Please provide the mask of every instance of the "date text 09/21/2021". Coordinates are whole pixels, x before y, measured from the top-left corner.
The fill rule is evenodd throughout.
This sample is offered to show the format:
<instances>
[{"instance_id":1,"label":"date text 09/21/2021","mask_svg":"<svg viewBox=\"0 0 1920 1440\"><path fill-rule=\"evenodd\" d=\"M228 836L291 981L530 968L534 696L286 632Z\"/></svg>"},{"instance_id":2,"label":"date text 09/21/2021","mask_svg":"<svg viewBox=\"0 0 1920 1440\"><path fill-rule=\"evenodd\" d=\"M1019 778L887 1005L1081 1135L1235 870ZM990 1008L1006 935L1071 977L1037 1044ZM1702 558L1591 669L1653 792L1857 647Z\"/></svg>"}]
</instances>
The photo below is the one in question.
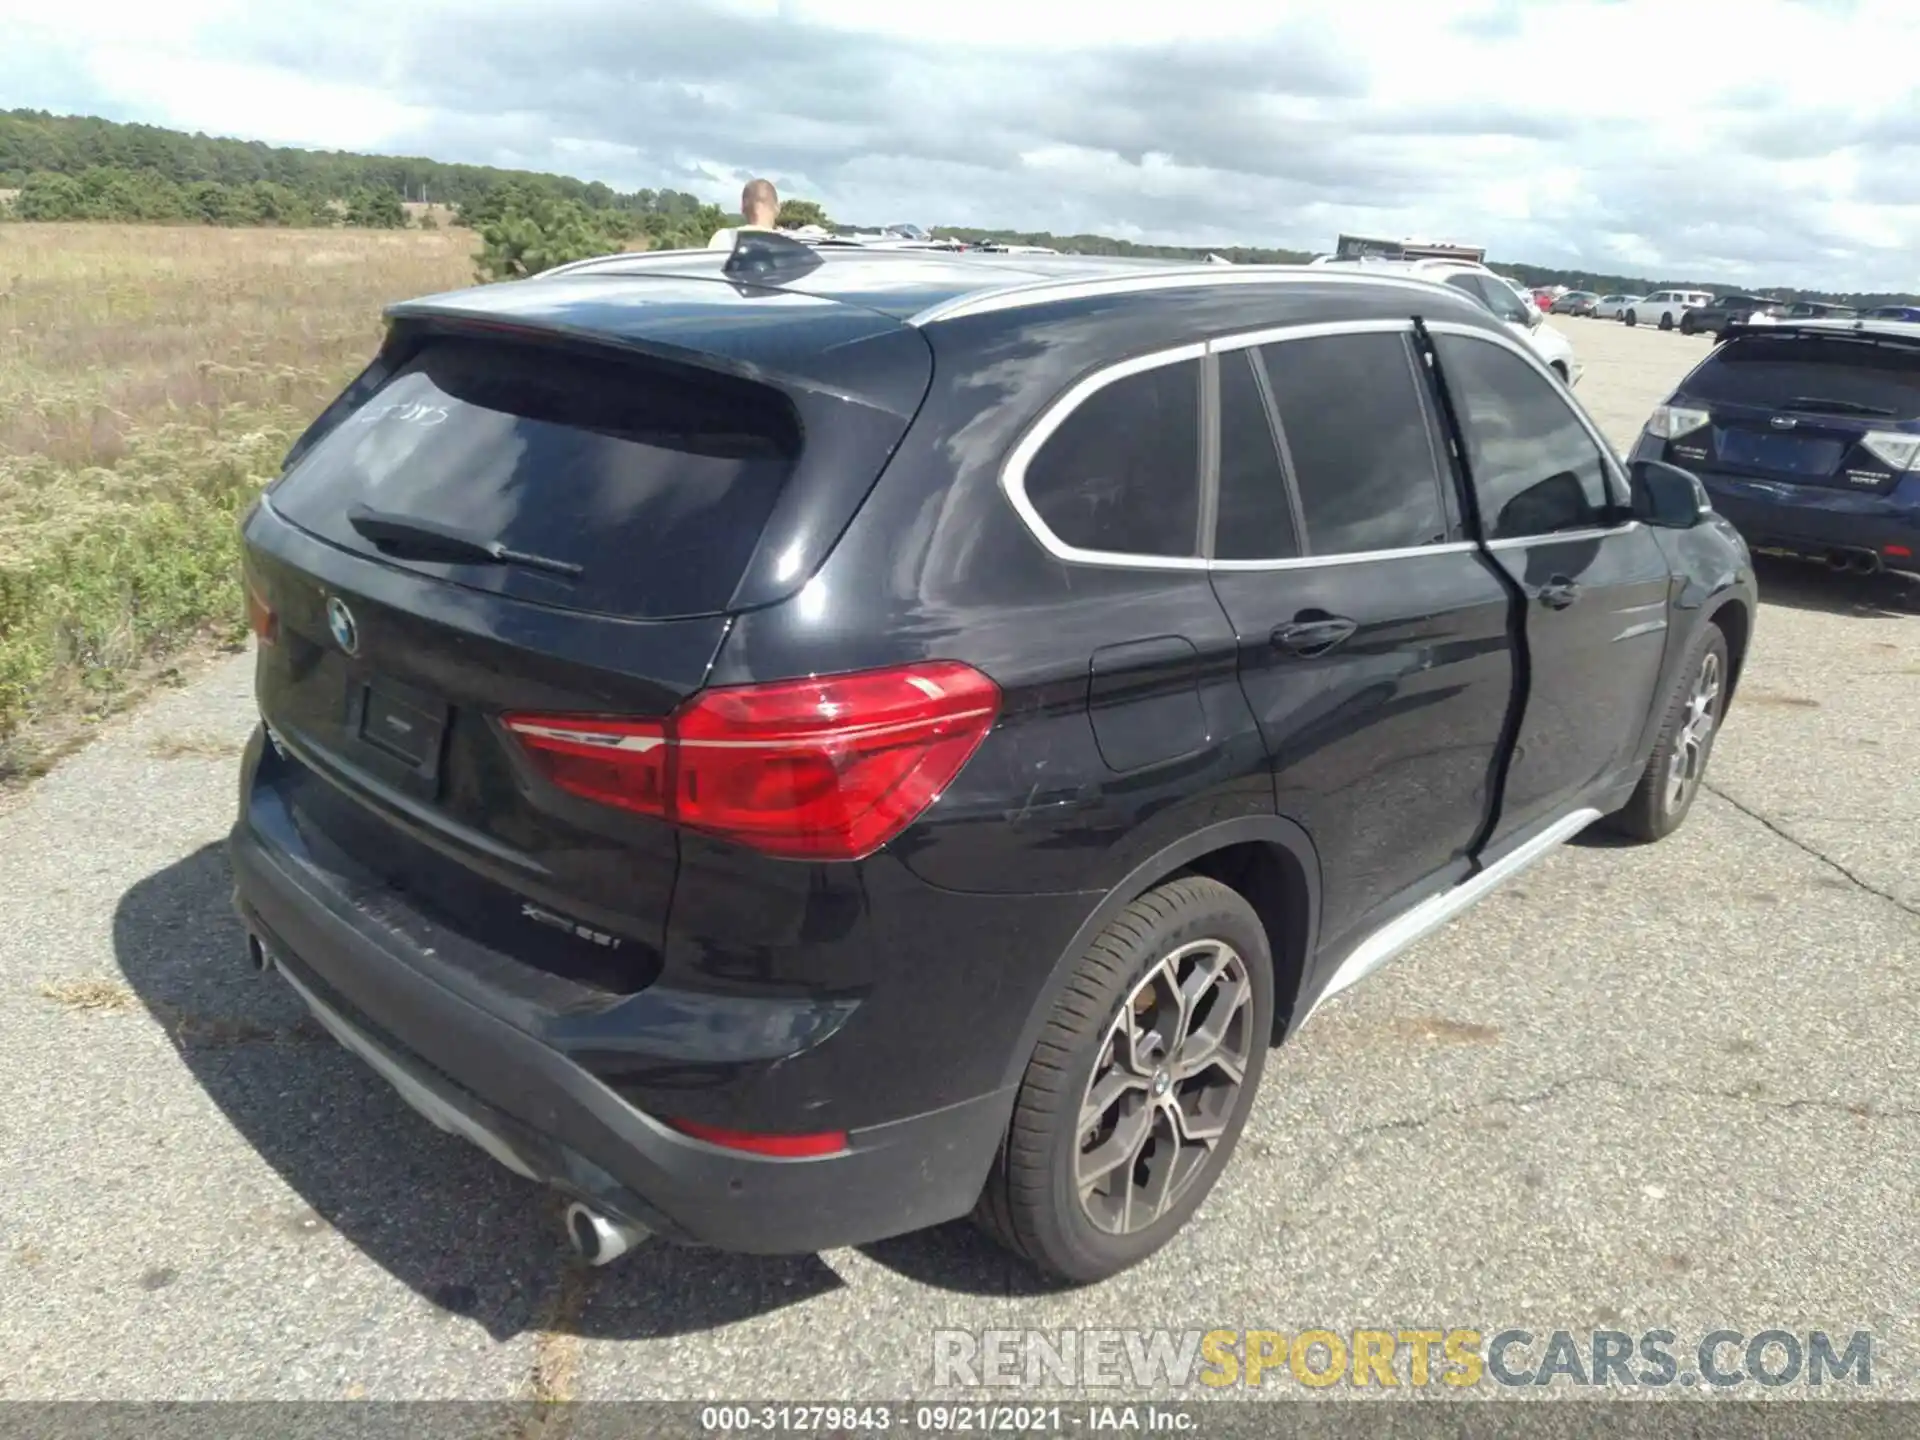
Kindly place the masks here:
<instances>
[{"instance_id":1,"label":"date text 09/21/2021","mask_svg":"<svg viewBox=\"0 0 1920 1440\"><path fill-rule=\"evenodd\" d=\"M1070 1406L979 1403L933 1404L847 1404L712 1405L701 1408L700 1429L710 1433L784 1432L809 1433L885 1433L896 1429L910 1433L1060 1434L1069 1431L1146 1431L1158 1433L1187 1433L1198 1428L1196 1415L1170 1405L1103 1403Z\"/></svg>"}]
</instances>

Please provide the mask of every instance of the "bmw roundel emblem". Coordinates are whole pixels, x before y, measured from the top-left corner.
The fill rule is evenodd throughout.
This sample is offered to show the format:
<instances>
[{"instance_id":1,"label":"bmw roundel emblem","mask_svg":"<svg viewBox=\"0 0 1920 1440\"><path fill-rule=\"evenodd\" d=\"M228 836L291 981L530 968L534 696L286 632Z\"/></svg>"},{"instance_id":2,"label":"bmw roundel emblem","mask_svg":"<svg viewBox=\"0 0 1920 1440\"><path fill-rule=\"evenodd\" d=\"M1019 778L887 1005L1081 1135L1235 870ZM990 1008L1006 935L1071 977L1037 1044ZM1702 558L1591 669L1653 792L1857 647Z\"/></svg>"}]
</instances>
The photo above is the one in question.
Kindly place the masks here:
<instances>
[{"instance_id":1,"label":"bmw roundel emblem","mask_svg":"<svg viewBox=\"0 0 1920 1440\"><path fill-rule=\"evenodd\" d=\"M357 653L359 640L356 621L346 604L336 596L328 600L326 607L327 622L331 635L345 653L352 655Z\"/></svg>"}]
</instances>

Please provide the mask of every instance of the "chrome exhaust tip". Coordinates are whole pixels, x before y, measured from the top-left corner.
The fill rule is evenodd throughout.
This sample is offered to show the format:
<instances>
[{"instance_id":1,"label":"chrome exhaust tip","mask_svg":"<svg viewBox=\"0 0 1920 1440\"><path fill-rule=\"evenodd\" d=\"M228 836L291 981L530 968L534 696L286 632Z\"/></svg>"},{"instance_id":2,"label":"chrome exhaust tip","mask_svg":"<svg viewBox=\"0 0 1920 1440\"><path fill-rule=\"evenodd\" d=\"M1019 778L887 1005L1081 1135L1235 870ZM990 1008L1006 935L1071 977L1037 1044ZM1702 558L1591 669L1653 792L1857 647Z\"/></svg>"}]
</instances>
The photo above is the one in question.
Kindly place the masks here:
<instances>
[{"instance_id":1,"label":"chrome exhaust tip","mask_svg":"<svg viewBox=\"0 0 1920 1440\"><path fill-rule=\"evenodd\" d=\"M1851 558L1849 567L1853 573L1866 576L1877 574L1881 568L1881 562L1878 555L1869 551L1861 551L1855 553Z\"/></svg>"},{"instance_id":2,"label":"chrome exhaust tip","mask_svg":"<svg viewBox=\"0 0 1920 1440\"><path fill-rule=\"evenodd\" d=\"M645 1228L610 1219L577 1201L568 1205L565 1214L568 1239L576 1253L589 1264L601 1267L617 1259L651 1235Z\"/></svg>"},{"instance_id":3,"label":"chrome exhaust tip","mask_svg":"<svg viewBox=\"0 0 1920 1440\"><path fill-rule=\"evenodd\" d=\"M248 957L252 968L259 973L264 973L274 968L274 962L271 954L256 936L250 934L247 938Z\"/></svg>"}]
</instances>

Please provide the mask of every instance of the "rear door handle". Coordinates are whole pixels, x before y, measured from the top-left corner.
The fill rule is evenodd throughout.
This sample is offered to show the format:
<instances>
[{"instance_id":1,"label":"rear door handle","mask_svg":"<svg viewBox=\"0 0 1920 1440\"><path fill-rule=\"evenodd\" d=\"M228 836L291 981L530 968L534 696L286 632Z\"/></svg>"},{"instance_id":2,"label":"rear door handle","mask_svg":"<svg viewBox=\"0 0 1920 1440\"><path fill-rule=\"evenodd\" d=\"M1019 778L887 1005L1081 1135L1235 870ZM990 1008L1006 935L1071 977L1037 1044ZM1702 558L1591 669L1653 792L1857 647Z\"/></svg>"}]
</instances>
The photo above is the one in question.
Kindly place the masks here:
<instances>
[{"instance_id":1,"label":"rear door handle","mask_svg":"<svg viewBox=\"0 0 1920 1440\"><path fill-rule=\"evenodd\" d=\"M1555 576L1540 588L1539 597L1544 604L1557 610L1568 608L1577 601L1581 593L1579 585L1566 577Z\"/></svg>"},{"instance_id":2,"label":"rear door handle","mask_svg":"<svg viewBox=\"0 0 1920 1440\"><path fill-rule=\"evenodd\" d=\"M1342 643L1357 630L1357 621L1343 617L1328 617L1323 619L1289 622L1278 627L1272 632L1271 642L1276 648L1297 656L1310 657L1325 653Z\"/></svg>"}]
</instances>

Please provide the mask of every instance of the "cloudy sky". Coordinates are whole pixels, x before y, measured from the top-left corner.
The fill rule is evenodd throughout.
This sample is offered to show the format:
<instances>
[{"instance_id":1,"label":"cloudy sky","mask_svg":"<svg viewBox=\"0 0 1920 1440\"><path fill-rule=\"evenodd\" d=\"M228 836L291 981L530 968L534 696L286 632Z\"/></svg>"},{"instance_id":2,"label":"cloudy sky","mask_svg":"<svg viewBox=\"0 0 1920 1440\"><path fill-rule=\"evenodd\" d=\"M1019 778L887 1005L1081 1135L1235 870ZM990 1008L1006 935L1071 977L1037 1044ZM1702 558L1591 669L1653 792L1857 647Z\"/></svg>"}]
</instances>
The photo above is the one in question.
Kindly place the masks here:
<instances>
[{"instance_id":1,"label":"cloudy sky","mask_svg":"<svg viewBox=\"0 0 1920 1440\"><path fill-rule=\"evenodd\" d=\"M626 188L672 186L732 205L747 174L768 173L784 193L820 198L836 218L1101 232L1140 240L1326 248L1341 229L1483 242L1497 258L1661 275L1865 290L1920 289L1920 3L1898 0L1221 0L1200 4L1108 0L310 0L0 0L0 104L84 112L254 138L563 171Z\"/></svg>"}]
</instances>

